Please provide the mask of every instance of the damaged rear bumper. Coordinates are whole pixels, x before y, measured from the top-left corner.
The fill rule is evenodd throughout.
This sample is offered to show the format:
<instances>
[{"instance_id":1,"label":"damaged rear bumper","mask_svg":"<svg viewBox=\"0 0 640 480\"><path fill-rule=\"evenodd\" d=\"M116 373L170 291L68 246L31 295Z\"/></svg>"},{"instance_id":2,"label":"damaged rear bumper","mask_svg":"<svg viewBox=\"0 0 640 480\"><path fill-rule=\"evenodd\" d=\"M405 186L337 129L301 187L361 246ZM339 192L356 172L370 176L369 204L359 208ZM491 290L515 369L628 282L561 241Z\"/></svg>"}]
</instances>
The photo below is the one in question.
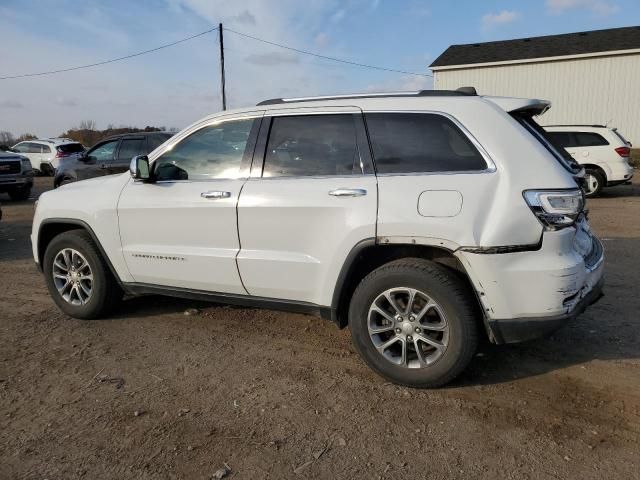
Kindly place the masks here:
<instances>
[{"instance_id":1,"label":"damaged rear bumper","mask_svg":"<svg viewBox=\"0 0 640 480\"><path fill-rule=\"evenodd\" d=\"M602 276L598 282L582 299L578 301L570 312L552 317L524 318L520 318L505 320L488 320L488 327L491 331L495 343L500 344L521 342L543 337L549 335L566 324L572 319L583 313L588 306L598 301L603 295L604 278Z\"/></svg>"}]
</instances>

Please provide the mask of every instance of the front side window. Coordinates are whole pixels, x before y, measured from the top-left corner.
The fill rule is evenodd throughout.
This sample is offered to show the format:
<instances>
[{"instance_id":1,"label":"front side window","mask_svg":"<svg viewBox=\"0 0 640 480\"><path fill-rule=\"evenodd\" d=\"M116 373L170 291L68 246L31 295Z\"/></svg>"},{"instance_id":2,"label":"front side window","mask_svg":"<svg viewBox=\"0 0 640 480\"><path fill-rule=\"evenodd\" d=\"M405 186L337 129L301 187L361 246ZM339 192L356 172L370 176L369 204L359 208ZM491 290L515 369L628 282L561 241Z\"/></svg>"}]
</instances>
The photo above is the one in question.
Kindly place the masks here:
<instances>
[{"instance_id":1,"label":"front side window","mask_svg":"<svg viewBox=\"0 0 640 480\"><path fill-rule=\"evenodd\" d=\"M113 159L118 140L113 140L102 144L96 147L92 150L88 152L88 157L89 157L96 162L102 163L107 162L111 162Z\"/></svg>"},{"instance_id":2,"label":"front side window","mask_svg":"<svg viewBox=\"0 0 640 480\"><path fill-rule=\"evenodd\" d=\"M421 113L368 113L366 117L377 172L381 174L468 171L480 171L488 168L485 160L470 140L451 120L442 115Z\"/></svg>"},{"instance_id":3,"label":"front side window","mask_svg":"<svg viewBox=\"0 0 640 480\"><path fill-rule=\"evenodd\" d=\"M553 132L548 132L548 136L554 142L556 146L559 146L563 148L571 148L577 146L576 140L572 132L560 131Z\"/></svg>"},{"instance_id":4,"label":"front side window","mask_svg":"<svg viewBox=\"0 0 640 480\"><path fill-rule=\"evenodd\" d=\"M119 150L118 155L118 162L123 163L131 161L134 156L139 155L143 153L144 145L144 137L139 138L126 138L122 140Z\"/></svg>"},{"instance_id":5,"label":"front side window","mask_svg":"<svg viewBox=\"0 0 640 480\"><path fill-rule=\"evenodd\" d=\"M16 145L12 148L17 152L22 153L29 153L28 143L21 143Z\"/></svg>"},{"instance_id":6,"label":"front side window","mask_svg":"<svg viewBox=\"0 0 640 480\"><path fill-rule=\"evenodd\" d=\"M254 119L241 120L230 121L204 127L182 140L158 158L154 165L154 172L157 180L201 180L219 178L241 178L243 158L254 123Z\"/></svg>"},{"instance_id":7,"label":"front side window","mask_svg":"<svg viewBox=\"0 0 640 480\"><path fill-rule=\"evenodd\" d=\"M263 177L318 176L343 176L363 173L356 138L355 122L352 114L328 114L324 115L308 115L273 117L264 163Z\"/></svg>"}]
</instances>

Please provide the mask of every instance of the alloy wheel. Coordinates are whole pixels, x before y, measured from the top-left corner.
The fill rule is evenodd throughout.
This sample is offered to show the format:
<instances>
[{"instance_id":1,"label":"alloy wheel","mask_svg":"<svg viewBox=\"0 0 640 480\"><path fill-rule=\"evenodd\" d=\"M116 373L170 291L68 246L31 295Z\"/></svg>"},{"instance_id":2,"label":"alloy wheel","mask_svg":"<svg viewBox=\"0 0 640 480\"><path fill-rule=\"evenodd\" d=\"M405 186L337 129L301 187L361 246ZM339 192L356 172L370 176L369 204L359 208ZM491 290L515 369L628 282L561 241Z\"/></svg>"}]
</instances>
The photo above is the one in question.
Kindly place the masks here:
<instances>
[{"instance_id":1,"label":"alloy wheel","mask_svg":"<svg viewBox=\"0 0 640 480\"><path fill-rule=\"evenodd\" d=\"M91 297L93 290L93 274L90 266L85 257L75 249L65 248L58 252L54 258L52 273L55 286L58 292L65 301L75 306L80 306L86 304Z\"/></svg>"}]
</instances>

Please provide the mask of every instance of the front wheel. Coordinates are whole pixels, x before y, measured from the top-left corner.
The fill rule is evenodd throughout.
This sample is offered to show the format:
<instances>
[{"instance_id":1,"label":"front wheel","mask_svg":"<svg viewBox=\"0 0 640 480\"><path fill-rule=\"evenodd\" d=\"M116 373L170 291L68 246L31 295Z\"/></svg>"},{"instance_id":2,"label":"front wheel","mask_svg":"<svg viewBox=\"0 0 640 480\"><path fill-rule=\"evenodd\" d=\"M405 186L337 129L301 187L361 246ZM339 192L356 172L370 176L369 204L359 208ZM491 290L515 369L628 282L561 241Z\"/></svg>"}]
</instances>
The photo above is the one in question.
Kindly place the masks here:
<instances>
[{"instance_id":1,"label":"front wheel","mask_svg":"<svg viewBox=\"0 0 640 480\"><path fill-rule=\"evenodd\" d=\"M48 290L54 301L63 312L72 317L82 319L94 319L103 316L121 300L123 293L116 282L107 265L88 232L81 230L72 230L56 236L47 247L43 260L43 269Z\"/></svg>"},{"instance_id":2,"label":"front wheel","mask_svg":"<svg viewBox=\"0 0 640 480\"><path fill-rule=\"evenodd\" d=\"M355 347L368 365L379 374L395 383L413 387L434 388L450 382L464 370L474 355L478 342L478 325L473 294L455 273L436 263L417 258L408 258L391 262L380 267L365 277L355 291L351 301L349 313L349 325Z\"/></svg>"}]
</instances>

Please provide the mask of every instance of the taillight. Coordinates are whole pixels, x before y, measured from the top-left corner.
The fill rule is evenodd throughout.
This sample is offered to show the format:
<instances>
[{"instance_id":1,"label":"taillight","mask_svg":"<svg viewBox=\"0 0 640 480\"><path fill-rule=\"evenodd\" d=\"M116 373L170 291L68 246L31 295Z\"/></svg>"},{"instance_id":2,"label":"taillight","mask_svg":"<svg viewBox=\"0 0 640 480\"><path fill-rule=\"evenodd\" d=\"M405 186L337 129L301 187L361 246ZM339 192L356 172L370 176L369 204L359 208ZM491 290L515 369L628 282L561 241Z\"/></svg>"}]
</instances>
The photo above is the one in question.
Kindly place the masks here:
<instances>
[{"instance_id":1,"label":"taillight","mask_svg":"<svg viewBox=\"0 0 640 480\"><path fill-rule=\"evenodd\" d=\"M58 150L57 150L56 154L56 158L62 158L70 156L71 154L69 153Z\"/></svg>"},{"instance_id":2,"label":"taillight","mask_svg":"<svg viewBox=\"0 0 640 480\"><path fill-rule=\"evenodd\" d=\"M615 152L619 154L621 157L625 157L626 158L630 157L631 150L630 147L626 146L622 147L619 147L615 148Z\"/></svg>"},{"instance_id":3,"label":"taillight","mask_svg":"<svg viewBox=\"0 0 640 480\"><path fill-rule=\"evenodd\" d=\"M522 193L527 203L540 222L544 225L547 230L555 230L573 225L575 221L584 208L584 198L582 190L527 190Z\"/></svg>"}]
</instances>

